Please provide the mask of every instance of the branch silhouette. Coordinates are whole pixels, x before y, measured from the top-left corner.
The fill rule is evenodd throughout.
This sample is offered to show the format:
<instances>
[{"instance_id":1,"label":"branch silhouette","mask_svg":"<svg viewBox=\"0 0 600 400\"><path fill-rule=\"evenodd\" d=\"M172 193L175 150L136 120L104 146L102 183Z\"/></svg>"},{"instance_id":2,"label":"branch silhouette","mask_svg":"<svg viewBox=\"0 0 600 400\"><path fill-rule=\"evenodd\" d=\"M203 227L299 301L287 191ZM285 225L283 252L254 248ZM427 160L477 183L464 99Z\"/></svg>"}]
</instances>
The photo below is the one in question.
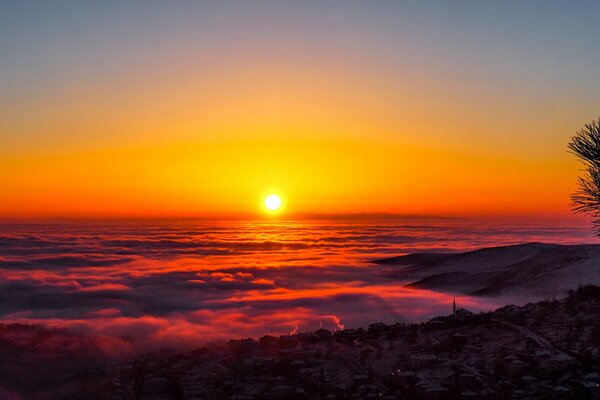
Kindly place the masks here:
<instances>
[{"instance_id":1,"label":"branch silhouette","mask_svg":"<svg viewBox=\"0 0 600 400\"><path fill-rule=\"evenodd\" d=\"M571 196L571 205L573 212L581 214L589 215L593 218L592 222L596 230L596 236L600 236L600 119L587 124L582 129L575 134L568 145L569 152L576 155L585 167L583 176L578 178L579 187Z\"/></svg>"}]
</instances>

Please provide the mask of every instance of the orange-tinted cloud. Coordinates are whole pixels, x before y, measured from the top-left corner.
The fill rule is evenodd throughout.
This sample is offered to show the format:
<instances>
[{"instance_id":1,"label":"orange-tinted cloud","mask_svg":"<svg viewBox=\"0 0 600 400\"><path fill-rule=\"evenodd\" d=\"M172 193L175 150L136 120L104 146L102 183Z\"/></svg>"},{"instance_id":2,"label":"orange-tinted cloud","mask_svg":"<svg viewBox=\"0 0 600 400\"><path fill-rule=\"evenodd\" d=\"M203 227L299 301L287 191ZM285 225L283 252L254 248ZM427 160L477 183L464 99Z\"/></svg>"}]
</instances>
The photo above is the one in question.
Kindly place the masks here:
<instances>
[{"instance_id":1,"label":"orange-tinted cloud","mask_svg":"<svg viewBox=\"0 0 600 400\"><path fill-rule=\"evenodd\" d=\"M106 222L87 225L80 224L0 226L0 244L3 256L0 262L0 319L5 322L13 321L75 328L101 337L132 336L138 345L147 346L171 344L193 346L207 340L311 330L323 327L333 330L372 323L374 318L386 321L415 321L450 311L452 295L405 287L394 266L377 265L366 262L377 257L416 251L449 251L497 244L537 240L572 243L591 235L588 229L553 224L509 226L450 219L446 220L412 220L361 222L328 221L307 223L177 222ZM458 304L476 310L493 308L494 302L459 295Z\"/></svg>"}]
</instances>

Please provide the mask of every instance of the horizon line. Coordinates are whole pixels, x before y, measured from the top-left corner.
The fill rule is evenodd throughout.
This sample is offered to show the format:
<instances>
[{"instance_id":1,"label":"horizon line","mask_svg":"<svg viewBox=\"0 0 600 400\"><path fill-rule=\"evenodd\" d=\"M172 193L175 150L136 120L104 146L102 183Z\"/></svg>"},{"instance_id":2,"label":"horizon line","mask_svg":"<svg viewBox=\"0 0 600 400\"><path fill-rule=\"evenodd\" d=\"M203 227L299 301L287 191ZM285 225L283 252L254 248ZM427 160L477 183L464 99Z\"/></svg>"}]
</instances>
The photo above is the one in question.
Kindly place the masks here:
<instances>
[{"instance_id":1,"label":"horizon line","mask_svg":"<svg viewBox=\"0 0 600 400\"><path fill-rule=\"evenodd\" d=\"M184 221L188 220L209 221L248 221L273 222L323 220L413 220L417 219L426 220L501 219L505 220L512 219L530 220L549 219L569 219L573 221L583 221L588 219L584 216L570 214L546 213L512 213L450 214L446 215L440 214L422 214L383 212L358 212L354 213L300 213L272 215L267 215L259 213L245 213L180 215L126 215L122 214L106 215L42 215L36 216L32 215L0 216L0 224L22 223L106 221Z\"/></svg>"}]
</instances>

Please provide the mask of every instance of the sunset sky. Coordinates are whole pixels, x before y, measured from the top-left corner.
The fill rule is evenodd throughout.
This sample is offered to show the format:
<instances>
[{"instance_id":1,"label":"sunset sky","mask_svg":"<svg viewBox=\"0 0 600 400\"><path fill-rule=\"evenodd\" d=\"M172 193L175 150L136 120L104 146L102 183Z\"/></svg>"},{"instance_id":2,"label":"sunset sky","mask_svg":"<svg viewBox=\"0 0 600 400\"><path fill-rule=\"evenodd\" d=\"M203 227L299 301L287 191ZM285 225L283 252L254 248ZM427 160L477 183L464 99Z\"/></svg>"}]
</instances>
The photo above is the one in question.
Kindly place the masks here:
<instances>
[{"instance_id":1,"label":"sunset sky","mask_svg":"<svg viewBox=\"0 0 600 400\"><path fill-rule=\"evenodd\" d=\"M446 215L569 215L569 195L575 188L579 165L565 147L574 132L600 115L600 3L536 1L467 2L456 8L453 2L266 2L62 2L0 1L0 217L207 216L252 215L261 212L260 201L269 192L283 195L286 215L377 212Z\"/></svg>"}]
</instances>

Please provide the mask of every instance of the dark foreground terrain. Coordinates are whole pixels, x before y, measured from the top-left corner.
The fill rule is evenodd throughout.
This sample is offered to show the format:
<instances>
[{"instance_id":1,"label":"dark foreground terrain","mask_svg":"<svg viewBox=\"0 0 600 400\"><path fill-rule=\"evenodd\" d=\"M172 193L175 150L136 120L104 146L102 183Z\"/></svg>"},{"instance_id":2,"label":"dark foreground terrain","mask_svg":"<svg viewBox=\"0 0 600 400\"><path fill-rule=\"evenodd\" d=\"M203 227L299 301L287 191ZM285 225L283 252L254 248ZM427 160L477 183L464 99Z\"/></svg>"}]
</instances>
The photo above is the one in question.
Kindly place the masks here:
<instances>
[{"instance_id":1,"label":"dark foreground terrain","mask_svg":"<svg viewBox=\"0 0 600 400\"><path fill-rule=\"evenodd\" d=\"M600 287L586 286L574 291L565 299L528 304L523 307L507 306L490 313L474 314L460 308L452 315L434 318L425 323L414 325L375 323L366 328L333 332L321 329L315 332L280 337L264 336L258 340L244 339L207 345L189 353L167 349L140 356L126 356L128 339L91 339L59 330L50 331L25 325L5 325L0 327L0 398L9 399L287 399L600 399ZM120 356L108 352L120 346L123 352Z\"/></svg>"}]
</instances>

